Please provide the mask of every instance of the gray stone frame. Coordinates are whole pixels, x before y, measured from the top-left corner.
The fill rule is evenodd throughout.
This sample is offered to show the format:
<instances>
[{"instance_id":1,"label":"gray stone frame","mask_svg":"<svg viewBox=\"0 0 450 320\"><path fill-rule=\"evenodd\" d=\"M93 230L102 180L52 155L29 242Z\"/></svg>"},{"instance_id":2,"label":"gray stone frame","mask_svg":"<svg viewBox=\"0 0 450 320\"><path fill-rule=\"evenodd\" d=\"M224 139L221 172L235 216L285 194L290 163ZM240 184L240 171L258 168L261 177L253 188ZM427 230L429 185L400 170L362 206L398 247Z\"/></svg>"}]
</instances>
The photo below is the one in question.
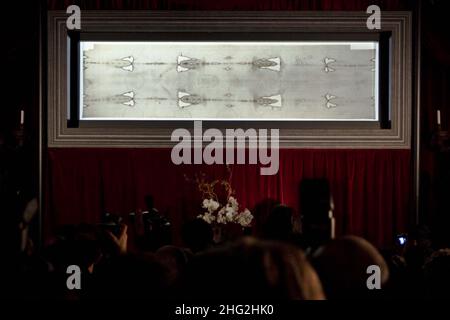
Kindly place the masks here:
<instances>
[{"instance_id":1,"label":"gray stone frame","mask_svg":"<svg viewBox=\"0 0 450 320\"><path fill-rule=\"evenodd\" d=\"M412 82L412 16L410 12L382 12L382 31L391 32L390 100L391 110L391 125L389 129L384 129L373 123L345 122L265 122L261 121L249 122L205 122L203 127L232 128L280 128L280 146L290 148L384 148L407 149L411 148ZM368 15L364 12L188 12L142 11L82 11L82 34L144 34L154 32L178 33L189 32L253 32L259 35L266 33L297 33L346 34L351 33L370 34L375 32L367 29L366 22ZM189 129L193 127L192 121L183 121L97 122L81 123L78 128L68 127L68 41L66 24L67 14L63 11L48 11L48 65L47 84L48 88L47 123L48 147L173 147L170 137L173 129L182 127Z\"/></svg>"}]
</instances>

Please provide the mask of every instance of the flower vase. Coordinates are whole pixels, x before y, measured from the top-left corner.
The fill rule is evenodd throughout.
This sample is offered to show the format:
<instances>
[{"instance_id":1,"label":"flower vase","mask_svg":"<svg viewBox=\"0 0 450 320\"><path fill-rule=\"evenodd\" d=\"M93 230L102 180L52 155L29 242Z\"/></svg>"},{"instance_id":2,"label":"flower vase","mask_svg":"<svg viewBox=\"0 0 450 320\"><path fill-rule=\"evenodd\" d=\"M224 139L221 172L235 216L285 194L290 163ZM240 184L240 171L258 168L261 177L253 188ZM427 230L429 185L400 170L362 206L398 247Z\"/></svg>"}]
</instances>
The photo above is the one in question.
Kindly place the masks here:
<instances>
[{"instance_id":1,"label":"flower vase","mask_svg":"<svg viewBox=\"0 0 450 320\"><path fill-rule=\"evenodd\" d=\"M215 244L219 244L224 242L223 235L223 230L222 225L214 224L212 230L213 228L213 240Z\"/></svg>"},{"instance_id":2,"label":"flower vase","mask_svg":"<svg viewBox=\"0 0 450 320\"><path fill-rule=\"evenodd\" d=\"M216 224L213 228L213 238L215 243L217 244L234 241L238 239L244 235L244 231L242 227L240 225L233 223L229 223L227 224Z\"/></svg>"}]
</instances>

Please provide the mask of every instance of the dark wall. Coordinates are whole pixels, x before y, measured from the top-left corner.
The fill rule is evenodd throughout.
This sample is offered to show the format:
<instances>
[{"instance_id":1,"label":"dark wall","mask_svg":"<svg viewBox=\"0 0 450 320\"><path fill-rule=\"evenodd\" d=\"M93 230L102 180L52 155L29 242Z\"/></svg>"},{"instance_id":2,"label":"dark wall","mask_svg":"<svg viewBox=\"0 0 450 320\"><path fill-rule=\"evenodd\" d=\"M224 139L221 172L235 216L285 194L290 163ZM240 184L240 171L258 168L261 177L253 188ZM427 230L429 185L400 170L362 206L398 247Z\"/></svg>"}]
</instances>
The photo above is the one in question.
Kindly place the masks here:
<instances>
[{"instance_id":1,"label":"dark wall","mask_svg":"<svg viewBox=\"0 0 450 320\"><path fill-rule=\"evenodd\" d=\"M2 6L2 16L0 20L2 24L2 51L4 55L1 65L3 80L2 100L0 110L0 131L11 146L16 146L23 142L31 156L37 144L38 116L39 79L38 75L39 55L38 46L39 36L39 6L38 1L25 1L20 3L13 1ZM20 110L25 110L25 122L23 140L21 139Z\"/></svg>"},{"instance_id":2,"label":"dark wall","mask_svg":"<svg viewBox=\"0 0 450 320\"><path fill-rule=\"evenodd\" d=\"M448 134L450 121L450 38L448 24L448 16L450 12L450 1L441 0L423 1L422 19L423 33L422 51L421 104L421 204L421 220L425 223L431 225L439 236L439 240L449 243L450 237L450 204L449 200L450 190L450 152L448 144ZM447 131L447 138L438 139L437 116L436 111L441 109L442 131Z\"/></svg>"},{"instance_id":3,"label":"dark wall","mask_svg":"<svg viewBox=\"0 0 450 320\"><path fill-rule=\"evenodd\" d=\"M0 211L2 222L4 239L8 239L5 247L8 254L10 249L16 250L19 242L17 236L18 232L19 213L22 212L27 201L38 194L38 107L39 87L38 68L39 62L38 37L39 3L35 1L12 1L2 4L1 28L2 32L2 57L1 61L2 83L0 113ZM25 110L25 126L20 126L20 110Z\"/></svg>"}]
</instances>

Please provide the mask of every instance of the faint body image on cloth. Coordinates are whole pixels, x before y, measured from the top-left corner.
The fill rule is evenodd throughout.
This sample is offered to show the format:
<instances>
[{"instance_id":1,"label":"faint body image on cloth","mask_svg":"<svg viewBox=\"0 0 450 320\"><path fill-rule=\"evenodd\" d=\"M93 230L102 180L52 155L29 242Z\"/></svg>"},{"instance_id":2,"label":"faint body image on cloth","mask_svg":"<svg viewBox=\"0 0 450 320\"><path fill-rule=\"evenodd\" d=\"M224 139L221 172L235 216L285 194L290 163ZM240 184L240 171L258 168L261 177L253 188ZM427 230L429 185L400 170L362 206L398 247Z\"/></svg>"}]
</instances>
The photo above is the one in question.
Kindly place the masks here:
<instances>
[{"instance_id":1,"label":"faint body image on cloth","mask_svg":"<svg viewBox=\"0 0 450 320\"><path fill-rule=\"evenodd\" d=\"M131 42L81 42L80 113L82 120L277 120L345 120L378 121L378 42L168 42Z\"/></svg>"}]
</instances>

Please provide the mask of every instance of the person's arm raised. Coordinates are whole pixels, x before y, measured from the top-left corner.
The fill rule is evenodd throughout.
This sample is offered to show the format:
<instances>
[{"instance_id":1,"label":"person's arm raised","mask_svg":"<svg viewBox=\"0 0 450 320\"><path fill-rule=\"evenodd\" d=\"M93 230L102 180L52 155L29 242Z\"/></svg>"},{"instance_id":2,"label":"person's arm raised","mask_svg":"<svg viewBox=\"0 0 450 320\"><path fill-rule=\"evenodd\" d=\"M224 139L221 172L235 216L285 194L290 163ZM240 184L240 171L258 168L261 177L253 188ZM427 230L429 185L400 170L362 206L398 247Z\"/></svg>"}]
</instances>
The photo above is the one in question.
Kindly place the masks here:
<instances>
[{"instance_id":1,"label":"person's arm raised","mask_svg":"<svg viewBox=\"0 0 450 320\"><path fill-rule=\"evenodd\" d=\"M107 231L107 233L110 237L113 242L117 247L120 254L125 254L127 253L127 249L128 233L127 235L128 226L125 224L121 224L121 227L119 236L114 235L114 234L109 231Z\"/></svg>"}]
</instances>

